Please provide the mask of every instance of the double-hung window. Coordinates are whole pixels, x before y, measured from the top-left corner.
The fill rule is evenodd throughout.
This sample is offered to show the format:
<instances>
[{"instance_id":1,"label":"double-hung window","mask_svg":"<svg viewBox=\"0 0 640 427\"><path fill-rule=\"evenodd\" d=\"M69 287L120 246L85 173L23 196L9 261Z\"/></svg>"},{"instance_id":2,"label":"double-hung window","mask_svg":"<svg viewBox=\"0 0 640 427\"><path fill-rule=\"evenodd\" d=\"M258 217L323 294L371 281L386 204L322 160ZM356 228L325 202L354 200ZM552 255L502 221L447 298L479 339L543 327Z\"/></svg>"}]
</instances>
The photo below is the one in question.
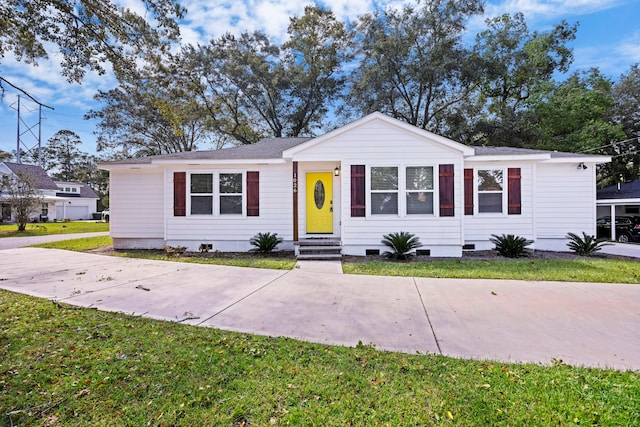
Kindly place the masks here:
<instances>
[{"instance_id":1,"label":"double-hung window","mask_svg":"<svg viewBox=\"0 0 640 427\"><path fill-rule=\"evenodd\" d=\"M411 167L406 167L406 212L408 215L419 214L433 214L434 194L433 166L413 166Z\"/></svg>"},{"instance_id":2,"label":"double-hung window","mask_svg":"<svg viewBox=\"0 0 640 427\"><path fill-rule=\"evenodd\" d=\"M244 193L243 173L191 173L190 178L190 215L243 215L243 210Z\"/></svg>"},{"instance_id":3,"label":"double-hung window","mask_svg":"<svg viewBox=\"0 0 640 427\"><path fill-rule=\"evenodd\" d=\"M487 169L485 170L478 170L477 182L478 204L478 213L503 213L503 193L504 189L503 180L503 169Z\"/></svg>"},{"instance_id":4,"label":"double-hung window","mask_svg":"<svg viewBox=\"0 0 640 427\"><path fill-rule=\"evenodd\" d=\"M381 215L398 214L398 167L371 167L371 215Z\"/></svg>"},{"instance_id":5,"label":"double-hung window","mask_svg":"<svg viewBox=\"0 0 640 427\"><path fill-rule=\"evenodd\" d=\"M220 215L233 214L242 214L243 208L243 177L242 173L221 173L219 176L219 193Z\"/></svg>"},{"instance_id":6,"label":"double-hung window","mask_svg":"<svg viewBox=\"0 0 640 427\"><path fill-rule=\"evenodd\" d=\"M190 175L191 181L190 187L191 199L191 207L190 211L191 215L213 215L213 174L206 174L194 173Z\"/></svg>"}]
</instances>

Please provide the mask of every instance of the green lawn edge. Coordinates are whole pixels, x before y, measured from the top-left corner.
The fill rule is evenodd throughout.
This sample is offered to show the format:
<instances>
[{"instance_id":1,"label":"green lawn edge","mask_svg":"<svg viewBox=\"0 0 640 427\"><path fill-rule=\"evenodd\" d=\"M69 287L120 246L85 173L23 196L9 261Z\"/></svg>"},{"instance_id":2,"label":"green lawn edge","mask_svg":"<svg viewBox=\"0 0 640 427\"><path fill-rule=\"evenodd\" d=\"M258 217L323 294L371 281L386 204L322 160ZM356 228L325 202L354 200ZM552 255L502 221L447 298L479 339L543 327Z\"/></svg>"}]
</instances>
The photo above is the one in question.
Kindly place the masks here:
<instances>
[{"instance_id":1,"label":"green lawn edge","mask_svg":"<svg viewBox=\"0 0 640 427\"><path fill-rule=\"evenodd\" d=\"M465 279L487 279L578 282L640 284L640 262L628 260L610 259L601 259L589 257L574 259L531 259L487 260L444 260L397 262L385 261L343 262L342 267L345 274ZM118 251L111 254L116 256L176 262L223 265L241 267L290 270L297 264L295 259L274 256L230 257L175 257L151 251ZM87 252L113 243L109 236L99 236L32 245L35 247L61 249Z\"/></svg>"},{"instance_id":2,"label":"green lawn edge","mask_svg":"<svg viewBox=\"0 0 640 427\"><path fill-rule=\"evenodd\" d=\"M555 361L556 365L515 364L455 359L437 355L416 355L379 351L369 346L341 347L243 334L74 307L0 290L0 426L19 425L115 425L310 426L314 425L349 426L449 425L474 426L640 425L640 373L570 367Z\"/></svg>"},{"instance_id":3,"label":"green lawn edge","mask_svg":"<svg viewBox=\"0 0 640 427\"><path fill-rule=\"evenodd\" d=\"M98 221L74 221L70 222L59 222L31 223L27 224L25 231L21 232L17 230L17 224L0 224L0 238L13 237L40 236L58 234L71 234L78 233L101 232L109 231L109 223Z\"/></svg>"}]
</instances>

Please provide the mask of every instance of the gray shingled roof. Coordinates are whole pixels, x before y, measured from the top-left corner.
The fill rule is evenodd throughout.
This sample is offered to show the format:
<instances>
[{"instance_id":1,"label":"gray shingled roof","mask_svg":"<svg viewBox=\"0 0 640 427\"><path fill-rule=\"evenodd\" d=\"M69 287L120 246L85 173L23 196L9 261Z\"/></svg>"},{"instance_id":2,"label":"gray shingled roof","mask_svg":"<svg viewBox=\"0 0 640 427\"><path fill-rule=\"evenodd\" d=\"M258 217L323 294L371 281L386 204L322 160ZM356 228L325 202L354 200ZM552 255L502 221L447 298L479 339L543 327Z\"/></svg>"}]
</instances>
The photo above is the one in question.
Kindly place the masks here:
<instances>
[{"instance_id":1,"label":"gray shingled roof","mask_svg":"<svg viewBox=\"0 0 640 427\"><path fill-rule=\"evenodd\" d=\"M40 166L23 164L4 162L4 163L14 174L18 175L25 174L34 177L35 182L35 186L39 189L57 190L58 188L55 183Z\"/></svg>"},{"instance_id":2,"label":"gray shingled roof","mask_svg":"<svg viewBox=\"0 0 640 427\"><path fill-rule=\"evenodd\" d=\"M244 145L216 150L183 152L170 154L120 160L106 163L107 164L148 164L155 160L233 160L274 159L282 158L283 151L294 147L314 138L267 138L260 140L257 144ZM592 155L582 154L509 147L486 147L474 147L476 156L511 155L550 154L552 158L573 157L593 157Z\"/></svg>"},{"instance_id":3,"label":"gray shingled roof","mask_svg":"<svg viewBox=\"0 0 640 427\"><path fill-rule=\"evenodd\" d=\"M134 158L111 162L107 162L107 164L129 164L150 163L154 160L227 160L260 159L277 159L282 158L282 152L307 141L313 138L265 138L254 144L238 146L216 150L182 152L164 155L151 156L142 158Z\"/></svg>"},{"instance_id":4,"label":"gray shingled roof","mask_svg":"<svg viewBox=\"0 0 640 427\"><path fill-rule=\"evenodd\" d=\"M474 147L476 156L508 155L546 154L550 154L552 158L581 157L593 157L593 155L577 153L572 153L553 151L529 149L512 147L488 147L483 146L479 147Z\"/></svg>"},{"instance_id":5,"label":"gray shingled roof","mask_svg":"<svg viewBox=\"0 0 640 427\"><path fill-rule=\"evenodd\" d=\"M93 189L86 184L74 182L60 181L56 181L56 184L58 187L68 185L80 185L80 191L79 196L83 198L99 198L99 196L95 193ZM78 194L76 193L67 193L63 191L58 191L59 193L68 194Z\"/></svg>"},{"instance_id":6,"label":"gray shingled roof","mask_svg":"<svg viewBox=\"0 0 640 427\"><path fill-rule=\"evenodd\" d=\"M625 182L620 184L620 188L618 191L618 184L612 186L606 187L597 191L597 200L612 199L640 199L640 180L633 180L635 181Z\"/></svg>"}]
</instances>

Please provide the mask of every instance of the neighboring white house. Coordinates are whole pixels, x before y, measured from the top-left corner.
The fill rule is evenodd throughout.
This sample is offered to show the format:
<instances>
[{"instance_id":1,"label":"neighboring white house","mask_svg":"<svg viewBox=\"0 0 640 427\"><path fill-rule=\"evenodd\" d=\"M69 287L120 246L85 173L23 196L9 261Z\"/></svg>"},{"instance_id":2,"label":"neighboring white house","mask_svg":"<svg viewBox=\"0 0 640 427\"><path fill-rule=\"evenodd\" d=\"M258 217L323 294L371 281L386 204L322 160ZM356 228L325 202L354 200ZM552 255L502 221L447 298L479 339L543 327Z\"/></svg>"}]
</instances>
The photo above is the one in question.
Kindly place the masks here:
<instances>
[{"instance_id":1,"label":"neighboring white house","mask_svg":"<svg viewBox=\"0 0 640 427\"><path fill-rule=\"evenodd\" d=\"M99 199L98 195L86 184L72 182L56 181L57 190L56 196L63 197L67 200L56 204L56 218L68 218L72 220L79 220L92 219L97 212L97 203Z\"/></svg>"},{"instance_id":2,"label":"neighboring white house","mask_svg":"<svg viewBox=\"0 0 640 427\"><path fill-rule=\"evenodd\" d=\"M203 244L211 245L214 250L237 251L250 249L249 239L259 232L273 232L284 238L282 249L293 249L302 238L331 237L341 242L343 254L361 255L382 249L381 237L389 232L408 231L417 235L431 256L460 256L463 249L487 249L493 246L489 241L491 234L516 234L533 240L536 249L566 250L566 233L571 232L595 234L596 210L595 165L610 161L610 157L499 147L470 147L412 126L379 113L375 113L316 138L270 138L255 144L219 150L187 152L106 163L100 166L110 171L110 199L111 233L116 248L158 248L181 245L195 251Z\"/></svg>"},{"instance_id":3,"label":"neighboring white house","mask_svg":"<svg viewBox=\"0 0 640 427\"><path fill-rule=\"evenodd\" d=\"M0 162L0 178L3 176L10 176L18 174L25 174L34 178L35 184L43 198L41 208L38 212L33 212L32 216L34 220L52 220L56 219L56 211L55 207L56 203L61 203L67 200L66 198L57 196L58 187L55 183L40 166L5 162ZM10 205L5 201L1 201L1 211L2 221L12 221Z\"/></svg>"}]
</instances>

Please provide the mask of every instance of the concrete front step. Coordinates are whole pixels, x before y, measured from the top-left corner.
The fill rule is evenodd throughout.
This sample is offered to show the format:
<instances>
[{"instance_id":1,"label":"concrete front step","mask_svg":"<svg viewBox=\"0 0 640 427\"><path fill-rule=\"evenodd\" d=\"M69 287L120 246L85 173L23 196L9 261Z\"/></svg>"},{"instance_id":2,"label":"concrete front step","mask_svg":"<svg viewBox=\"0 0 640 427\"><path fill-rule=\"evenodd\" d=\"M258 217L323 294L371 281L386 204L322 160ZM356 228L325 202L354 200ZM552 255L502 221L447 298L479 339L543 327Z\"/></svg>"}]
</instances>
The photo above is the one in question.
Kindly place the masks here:
<instances>
[{"instance_id":1,"label":"concrete front step","mask_svg":"<svg viewBox=\"0 0 640 427\"><path fill-rule=\"evenodd\" d=\"M342 257L341 252L341 243L339 239L331 238L309 238L305 239L301 239L298 243L299 254L298 257L299 260L341 260Z\"/></svg>"},{"instance_id":2,"label":"concrete front step","mask_svg":"<svg viewBox=\"0 0 640 427\"><path fill-rule=\"evenodd\" d=\"M339 240L333 239L323 239L319 238L317 239L301 239L298 243L300 247L307 246L336 246L340 247L341 243Z\"/></svg>"},{"instance_id":3,"label":"concrete front step","mask_svg":"<svg viewBox=\"0 0 640 427\"><path fill-rule=\"evenodd\" d=\"M341 253L341 247L339 246L300 246L299 251L300 249L300 253Z\"/></svg>"},{"instance_id":4,"label":"concrete front step","mask_svg":"<svg viewBox=\"0 0 640 427\"><path fill-rule=\"evenodd\" d=\"M341 260L343 255L339 254L302 254L302 253L298 255L297 259L300 260L307 260L328 261Z\"/></svg>"}]
</instances>

